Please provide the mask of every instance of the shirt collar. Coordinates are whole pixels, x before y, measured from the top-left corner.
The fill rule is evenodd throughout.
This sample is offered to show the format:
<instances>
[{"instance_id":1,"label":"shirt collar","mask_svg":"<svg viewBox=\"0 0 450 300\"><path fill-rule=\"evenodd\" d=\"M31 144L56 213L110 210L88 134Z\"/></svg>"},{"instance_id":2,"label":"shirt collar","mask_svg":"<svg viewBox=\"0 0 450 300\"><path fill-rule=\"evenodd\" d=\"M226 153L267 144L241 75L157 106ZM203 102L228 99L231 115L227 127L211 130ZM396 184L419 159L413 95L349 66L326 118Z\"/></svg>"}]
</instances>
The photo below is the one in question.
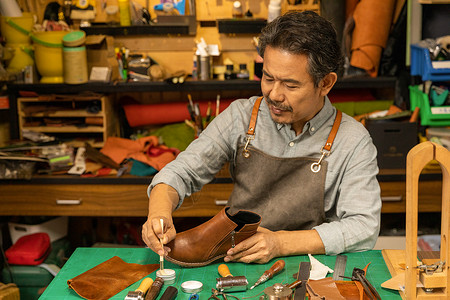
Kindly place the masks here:
<instances>
[{"instance_id":1,"label":"shirt collar","mask_svg":"<svg viewBox=\"0 0 450 300\"><path fill-rule=\"evenodd\" d=\"M305 124L305 126L304 130L308 130L311 135L318 131L319 128L332 116L334 112L334 108L331 103L328 97L326 95L324 101L324 105L317 115L313 117L310 121Z\"/></svg>"},{"instance_id":2,"label":"shirt collar","mask_svg":"<svg viewBox=\"0 0 450 300\"><path fill-rule=\"evenodd\" d=\"M328 97L329 96L325 96L323 108L319 111L319 113L306 123L303 129L303 132L308 131L309 131L312 136L332 115L334 111L334 109ZM280 130L286 125L282 124L276 123L277 129Z\"/></svg>"}]
</instances>

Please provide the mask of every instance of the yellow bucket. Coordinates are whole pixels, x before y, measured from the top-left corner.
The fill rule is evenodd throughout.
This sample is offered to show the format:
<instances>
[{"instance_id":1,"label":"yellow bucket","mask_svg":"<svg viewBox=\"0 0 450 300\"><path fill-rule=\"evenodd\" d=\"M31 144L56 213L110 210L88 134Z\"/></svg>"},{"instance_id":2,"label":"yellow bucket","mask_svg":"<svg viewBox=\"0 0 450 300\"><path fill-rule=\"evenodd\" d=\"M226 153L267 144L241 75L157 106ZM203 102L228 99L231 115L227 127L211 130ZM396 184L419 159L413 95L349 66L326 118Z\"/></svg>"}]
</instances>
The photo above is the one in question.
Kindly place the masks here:
<instances>
[{"instance_id":1,"label":"yellow bucket","mask_svg":"<svg viewBox=\"0 0 450 300\"><path fill-rule=\"evenodd\" d=\"M21 72L26 66L30 65L34 65L34 61L32 55L32 50L31 45L25 44L8 44L4 47L7 52L12 54L7 66L7 71L11 73Z\"/></svg>"},{"instance_id":2,"label":"yellow bucket","mask_svg":"<svg viewBox=\"0 0 450 300\"><path fill-rule=\"evenodd\" d=\"M65 31L49 31L47 32L34 32L32 37L35 45L35 63L38 71L41 76L40 83L64 83L63 72L63 57L62 38L69 32Z\"/></svg>"},{"instance_id":3,"label":"yellow bucket","mask_svg":"<svg viewBox=\"0 0 450 300\"><path fill-rule=\"evenodd\" d=\"M1 34L5 39L7 44L31 44L30 36L28 34L32 29L34 22L33 15L28 12L24 12L22 17L10 17L0 16L0 22Z\"/></svg>"}]
</instances>

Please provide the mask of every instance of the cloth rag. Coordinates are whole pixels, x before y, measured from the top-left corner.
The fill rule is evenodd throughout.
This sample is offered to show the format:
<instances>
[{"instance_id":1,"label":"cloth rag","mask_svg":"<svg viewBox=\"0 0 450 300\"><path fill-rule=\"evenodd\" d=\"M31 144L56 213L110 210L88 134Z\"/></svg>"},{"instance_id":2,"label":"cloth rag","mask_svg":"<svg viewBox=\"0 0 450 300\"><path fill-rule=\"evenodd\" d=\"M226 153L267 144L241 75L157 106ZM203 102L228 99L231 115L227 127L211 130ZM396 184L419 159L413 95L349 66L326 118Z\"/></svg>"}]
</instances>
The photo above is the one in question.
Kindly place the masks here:
<instances>
[{"instance_id":1,"label":"cloth rag","mask_svg":"<svg viewBox=\"0 0 450 300\"><path fill-rule=\"evenodd\" d=\"M333 273L334 271L330 268L319 261L310 254L308 254L309 260L310 258L311 267L310 276L309 278L313 280L317 280L322 279L326 277L328 273Z\"/></svg>"}]
</instances>

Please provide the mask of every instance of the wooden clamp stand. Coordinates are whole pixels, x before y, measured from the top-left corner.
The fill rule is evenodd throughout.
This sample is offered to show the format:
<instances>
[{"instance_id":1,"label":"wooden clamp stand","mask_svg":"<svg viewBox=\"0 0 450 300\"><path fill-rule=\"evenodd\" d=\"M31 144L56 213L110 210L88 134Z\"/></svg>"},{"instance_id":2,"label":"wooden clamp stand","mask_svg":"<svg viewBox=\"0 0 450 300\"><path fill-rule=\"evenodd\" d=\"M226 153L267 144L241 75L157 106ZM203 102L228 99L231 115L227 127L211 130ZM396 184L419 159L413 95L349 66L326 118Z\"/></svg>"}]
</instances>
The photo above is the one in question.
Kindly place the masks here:
<instances>
[{"instance_id":1,"label":"wooden clamp stand","mask_svg":"<svg viewBox=\"0 0 450 300\"><path fill-rule=\"evenodd\" d=\"M450 254L449 233L450 221L450 152L443 147L431 142L425 142L416 146L410 150L407 156L406 173L406 276L405 287L406 299L450 299L450 278L448 275L448 269ZM432 160L436 160L441 166L443 178L442 191L441 236L440 261L445 263L444 267L441 272L435 272L428 274L419 270L419 279L425 288L417 288L417 243L418 221L418 187L419 177L424 167Z\"/></svg>"}]
</instances>

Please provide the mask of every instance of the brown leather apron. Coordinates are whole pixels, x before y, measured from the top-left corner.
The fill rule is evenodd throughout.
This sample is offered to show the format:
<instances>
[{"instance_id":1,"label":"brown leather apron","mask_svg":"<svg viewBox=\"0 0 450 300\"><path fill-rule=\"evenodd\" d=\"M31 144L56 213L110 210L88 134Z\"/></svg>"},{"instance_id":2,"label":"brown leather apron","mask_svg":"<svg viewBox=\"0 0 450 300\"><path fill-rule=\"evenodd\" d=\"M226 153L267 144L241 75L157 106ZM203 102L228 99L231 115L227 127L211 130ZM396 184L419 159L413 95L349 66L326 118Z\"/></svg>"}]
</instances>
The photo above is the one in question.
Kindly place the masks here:
<instances>
[{"instance_id":1,"label":"brown leather apron","mask_svg":"<svg viewBox=\"0 0 450 300\"><path fill-rule=\"evenodd\" d=\"M338 110L332 129L326 142L321 151L322 155L320 159L308 157L282 158L271 156L251 146L250 142L255 138L255 125L262 97L255 101L247 134L246 144L239 147L234 163L233 177L235 185L228 201L230 208L229 212L234 213L241 209L249 210L257 213L262 216L261 226L273 230L295 230L310 229L324 222L325 218L324 205L324 193L327 162L322 159L330 154L331 147L339 127L342 115Z\"/></svg>"}]
</instances>

